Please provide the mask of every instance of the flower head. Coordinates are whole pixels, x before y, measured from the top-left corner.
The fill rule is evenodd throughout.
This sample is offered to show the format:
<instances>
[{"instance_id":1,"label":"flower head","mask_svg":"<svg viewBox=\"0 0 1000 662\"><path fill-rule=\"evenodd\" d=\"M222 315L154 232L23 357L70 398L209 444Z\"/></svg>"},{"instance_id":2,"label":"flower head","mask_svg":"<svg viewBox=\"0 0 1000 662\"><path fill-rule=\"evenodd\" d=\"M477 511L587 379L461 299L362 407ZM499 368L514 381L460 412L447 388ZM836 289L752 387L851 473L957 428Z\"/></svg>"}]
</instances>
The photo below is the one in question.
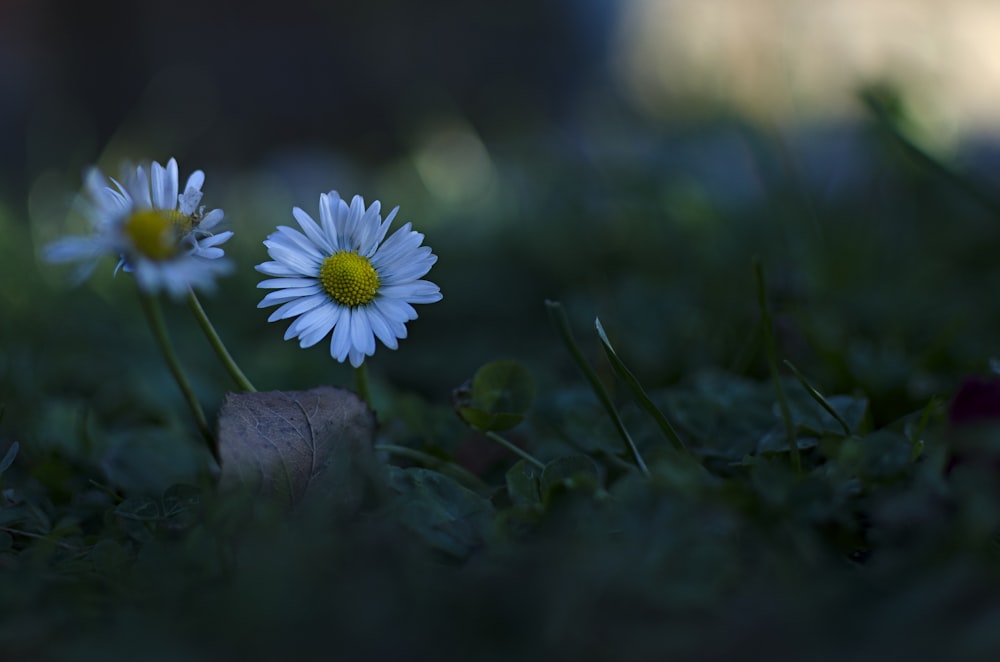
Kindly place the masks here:
<instances>
[{"instance_id":1,"label":"flower head","mask_svg":"<svg viewBox=\"0 0 1000 662\"><path fill-rule=\"evenodd\" d=\"M93 232L88 236L64 238L48 245L44 253L45 259L52 262L82 262L80 277L88 276L100 258L109 255L119 258L118 267L134 275L142 291L151 294L165 291L175 298L184 296L189 288L212 289L215 278L228 272L231 267L220 246L234 234L230 231L214 233L225 214L219 208L206 212L200 205L204 173L199 170L190 175L183 191L179 190L178 166L172 157L165 167L154 161L147 172L142 166L123 165L121 181L106 177L97 167L91 168L84 177L88 199L85 210Z\"/></svg>"},{"instance_id":2,"label":"flower head","mask_svg":"<svg viewBox=\"0 0 1000 662\"><path fill-rule=\"evenodd\" d=\"M437 260L429 247L421 246L424 237L407 223L386 239L386 235L399 207L394 209L382 220L378 200L366 209L362 196L355 196L349 206L335 191L319 196L320 224L300 208L293 208L293 215L303 232L281 225L264 243L272 260L255 266L260 273L275 277L260 282L257 287L272 289L259 304L260 308L281 304L267 320L274 321L295 317L284 335L286 340L297 337L302 348L313 346L331 333L330 355L342 363L347 358L355 368L376 351L375 337L390 349L398 348L398 340L407 337L406 322L416 319L417 314L412 305L438 302L442 297L437 284L421 279Z\"/></svg>"}]
</instances>

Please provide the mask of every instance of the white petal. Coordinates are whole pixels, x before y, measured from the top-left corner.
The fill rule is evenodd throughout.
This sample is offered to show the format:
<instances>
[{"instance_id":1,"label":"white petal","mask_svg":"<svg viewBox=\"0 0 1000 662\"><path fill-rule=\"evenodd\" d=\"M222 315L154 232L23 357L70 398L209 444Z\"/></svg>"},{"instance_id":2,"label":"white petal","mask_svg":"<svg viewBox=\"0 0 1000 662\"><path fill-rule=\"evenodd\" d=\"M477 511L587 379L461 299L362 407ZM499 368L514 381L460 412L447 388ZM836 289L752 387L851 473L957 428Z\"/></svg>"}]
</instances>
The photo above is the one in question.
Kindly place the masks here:
<instances>
[{"instance_id":1,"label":"white petal","mask_svg":"<svg viewBox=\"0 0 1000 662\"><path fill-rule=\"evenodd\" d=\"M393 335L400 339L405 339L408 333L405 324L407 320L405 316L393 312L392 304L388 304L389 300L376 298L370 305L375 309L382 319L388 326Z\"/></svg>"},{"instance_id":2,"label":"white petal","mask_svg":"<svg viewBox=\"0 0 1000 662\"><path fill-rule=\"evenodd\" d=\"M330 191L328 195L330 202L330 207L334 224L335 232L335 236L342 242L340 248L343 249L349 248L343 243L345 237L351 212L350 207L347 202L342 199L336 191Z\"/></svg>"},{"instance_id":3,"label":"white petal","mask_svg":"<svg viewBox=\"0 0 1000 662\"><path fill-rule=\"evenodd\" d=\"M232 231L227 231L218 234L203 238L198 241L199 246L203 248L217 246L229 240L234 234Z\"/></svg>"},{"instance_id":4,"label":"white petal","mask_svg":"<svg viewBox=\"0 0 1000 662\"><path fill-rule=\"evenodd\" d=\"M367 355L373 354L375 350L375 340L365 307L351 308L350 324L351 328L351 342L354 347L362 351Z\"/></svg>"},{"instance_id":5,"label":"white petal","mask_svg":"<svg viewBox=\"0 0 1000 662\"><path fill-rule=\"evenodd\" d=\"M368 311L368 320L375 335L384 345L390 349L397 349L398 345L397 337L387 321L375 306L369 306Z\"/></svg>"},{"instance_id":6,"label":"white petal","mask_svg":"<svg viewBox=\"0 0 1000 662\"><path fill-rule=\"evenodd\" d=\"M85 187L91 198L95 200L101 198L107 185L107 179L99 168L95 166L91 166L86 171L84 177Z\"/></svg>"},{"instance_id":7,"label":"white petal","mask_svg":"<svg viewBox=\"0 0 1000 662\"><path fill-rule=\"evenodd\" d=\"M128 191L126 189L120 182L112 177L109 177L110 181L112 181L120 194L126 197L129 197ZM121 179L126 182L128 173L126 168L123 167Z\"/></svg>"},{"instance_id":8,"label":"white petal","mask_svg":"<svg viewBox=\"0 0 1000 662\"><path fill-rule=\"evenodd\" d=\"M392 299L397 299L405 301L409 303L426 304L436 302L442 299L439 286L429 281L420 280L399 285L380 288L379 293L383 296Z\"/></svg>"},{"instance_id":9,"label":"white petal","mask_svg":"<svg viewBox=\"0 0 1000 662\"><path fill-rule=\"evenodd\" d=\"M270 261L259 264L254 267L258 272L273 276L298 276L302 274L300 272L288 266L278 262Z\"/></svg>"},{"instance_id":10,"label":"white petal","mask_svg":"<svg viewBox=\"0 0 1000 662\"><path fill-rule=\"evenodd\" d=\"M129 195L139 205L145 208L152 207L149 183L145 172L142 166L137 166L134 171L128 173L125 182L125 186Z\"/></svg>"},{"instance_id":11,"label":"white petal","mask_svg":"<svg viewBox=\"0 0 1000 662\"><path fill-rule=\"evenodd\" d=\"M340 318L341 312L345 309L332 304L328 306L322 306L295 320L309 320L302 325L299 335L301 347L310 347L318 343L329 334Z\"/></svg>"},{"instance_id":12,"label":"white petal","mask_svg":"<svg viewBox=\"0 0 1000 662\"><path fill-rule=\"evenodd\" d=\"M165 188L163 192L164 204L163 208L172 209L176 209L178 197L178 182L179 178L177 162L173 157L168 162L166 168L166 177Z\"/></svg>"},{"instance_id":13,"label":"white petal","mask_svg":"<svg viewBox=\"0 0 1000 662\"><path fill-rule=\"evenodd\" d=\"M273 305L282 304L305 297L310 297L323 293L319 285L307 288L294 288L270 292L258 303L257 308L263 308L268 307Z\"/></svg>"},{"instance_id":14,"label":"white petal","mask_svg":"<svg viewBox=\"0 0 1000 662\"><path fill-rule=\"evenodd\" d=\"M178 198L178 210L183 214L190 216L195 213L201 200L203 195L201 191L193 188L188 188Z\"/></svg>"},{"instance_id":15,"label":"white petal","mask_svg":"<svg viewBox=\"0 0 1000 662\"><path fill-rule=\"evenodd\" d=\"M268 321L271 322L299 315L320 305L329 301L329 297L324 294L314 294L310 296L299 297L289 302L284 304L277 309L269 316ZM280 292L273 292L267 296L280 294ZM257 307L263 307L260 303Z\"/></svg>"},{"instance_id":16,"label":"white petal","mask_svg":"<svg viewBox=\"0 0 1000 662\"><path fill-rule=\"evenodd\" d=\"M348 213L345 218L343 228L338 228L341 241L341 248L350 251L358 250L359 246L358 240L361 221L365 211L363 198L359 195L355 195L352 200Z\"/></svg>"},{"instance_id":17,"label":"white petal","mask_svg":"<svg viewBox=\"0 0 1000 662\"><path fill-rule=\"evenodd\" d=\"M368 256L374 253L377 248L377 244L374 240L380 228L381 220L380 213L380 203L377 199L363 214L355 230L354 234L356 238L358 252L362 255Z\"/></svg>"},{"instance_id":18,"label":"white petal","mask_svg":"<svg viewBox=\"0 0 1000 662\"><path fill-rule=\"evenodd\" d=\"M167 206L164 203L164 197L166 174L164 169L158 162L154 161L151 165L152 202L155 208L163 209ZM171 208L174 206L171 203Z\"/></svg>"},{"instance_id":19,"label":"white petal","mask_svg":"<svg viewBox=\"0 0 1000 662\"><path fill-rule=\"evenodd\" d=\"M402 300L384 297L380 294L373 302L377 304L387 320L403 322L409 321L417 318L417 314L411 305Z\"/></svg>"},{"instance_id":20,"label":"white petal","mask_svg":"<svg viewBox=\"0 0 1000 662\"><path fill-rule=\"evenodd\" d=\"M347 357L351 349L350 330L350 326L349 319L350 311L345 309L341 314L339 319L332 332L330 349L332 357L342 363Z\"/></svg>"},{"instance_id":21,"label":"white petal","mask_svg":"<svg viewBox=\"0 0 1000 662\"><path fill-rule=\"evenodd\" d=\"M375 267L379 272L382 282L387 285L403 284L424 276L437 261L437 257L429 252L421 254L415 254L409 260L399 259L390 264Z\"/></svg>"},{"instance_id":22,"label":"white petal","mask_svg":"<svg viewBox=\"0 0 1000 662\"><path fill-rule=\"evenodd\" d=\"M297 278L291 277L289 278L279 278L269 279L261 281L257 284L257 288L297 288L317 286L317 280L312 278Z\"/></svg>"},{"instance_id":23,"label":"white petal","mask_svg":"<svg viewBox=\"0 0 1000 662\"><path fill-rule=\"evenodd\" d=\"M277 226L277 232L287 240L286 245L290 242L298 250L320 261L328 257L321 252L318 246L305 235L301 232L286 226ZM270 236L274 240L274 233Z\"/></svg>"},{"instance_id":24,"label":"white petal","mask_svg":"<svg viewBox=\"0 0 1000 662\"><path fill-rule=\"evenodd\" d=\"M43 250L43 259L49 262L59 263L99 258L109 248L96 237L68 237L48 244Z\"/></svg>"},{"instance_id":25,"label":"white petal","mask_svg":"<svg viewBox=\"0 0 1000 662\"><path fill-rule=\"evenodd\" d=\"M418 250L424 236L411 230L411 224L407 223L387 238L372 257L373 264L386 265L408 258L413 253Z\"/></svg>"},{"instance_id":26,"label":"white petal","mask_svg":"<svg viewBox=\"0 0 1000 662\"><path fill-rule=\"evenodd\" d=\"M293 268L301 275L318 276L321 264L321 260L305 254L283 245L272 239L264 242L268 249L268 253L274 260Z\"/></svg>"},{"instance_id":27,"label":"white petal","mask_svg":"<svg viewBox=\"0 0 1000 662\"><path fill-rule=\"evenodd\" d=\"M374 239L373 253L378 247L384 239L399 209L398 205L389 213L379 227L378 231ZM367 255L370 257L372 252Z\"/></svg>"},{"instance_id":28,"label":"white petal","mask_svg":"<svg viewBox=\"0 0 1000 662\"><path fill-rule=\"evenodd\" d=\"M315 324L317 315L322 316L323 310L330 310L336 306L330 301L328 304L319 306L295 318L288 327L284 335L284 339L287 340L293 337L300 336L303 331L309 331Z\"/></svg>"},{"instance_id":29,"label":"white petal","mask_svg":"<svg viewBox=\"0 0 1000 662\"><path fill-rule=\"evenodd\" d=\"M198 223L198 229L206 231L209 231L220 223L224 218L224 212L220 209L213 209L204 216ZM195 212L193 207L190 212L180 211L189 215Z\"/></svg>"},{"instance_id":30,"label":"white petal","mask_svg":"<svg viewBox=\"0 0 1000 662\"><path fill-rule=\"evenodd\" d=\"M185 192L193 189L196 191L200 191L203 185L205 177L203 170L195 170L189 177L185 185Z\"/></svg>"},{"instance_id":31,"label":"white petal","mask_svg":"<svg viewBox=\"0 0 1000 662\"><path fill-rule=\"evenodd\" d=\"M293 210L293 215L310 241L315 248L324 252L328 255L333 254L335 251L325 234L310 216L300 208L296 207ZM322 213L322 204L321 206L321 215Z\"/></svg>"},{"instance_id":32,"label":"white petal","mask_svg":"<svg viewBox=\"0 0 1000 662\"><path fill-rule=\"evenodd\" d=\"M153 207L160 209L177 209L178 194L177 196L178 177L176 160L172 157L165 168L155 161L152 162L150 170L152 203Z\"/></svg>"},{"instance_id":33,"label":"white petal","mask_svg":"<svg viewBox=\"0 0 1000 662\"><path fill-rule=\"evenodd\" d=\"M323 234L328 238L331 249L331 254L340 250L340 241L335 220L337 211L336 210L339 203L339 197L335 191L332 191L328 194L321 194L319 208Z\"/></svg>"},{"instance_id":34,"label":"white petal","mask_svg":"<svg viewBox=\"0 0 1000 662\"><path fill-rule=\"evenodd\" d=\"M198 246L192 252L192 254L205 259L217 259L221 258L225 255L225 251L221 248L213 247L202 247Z\"/></svg>"}]
</instances>

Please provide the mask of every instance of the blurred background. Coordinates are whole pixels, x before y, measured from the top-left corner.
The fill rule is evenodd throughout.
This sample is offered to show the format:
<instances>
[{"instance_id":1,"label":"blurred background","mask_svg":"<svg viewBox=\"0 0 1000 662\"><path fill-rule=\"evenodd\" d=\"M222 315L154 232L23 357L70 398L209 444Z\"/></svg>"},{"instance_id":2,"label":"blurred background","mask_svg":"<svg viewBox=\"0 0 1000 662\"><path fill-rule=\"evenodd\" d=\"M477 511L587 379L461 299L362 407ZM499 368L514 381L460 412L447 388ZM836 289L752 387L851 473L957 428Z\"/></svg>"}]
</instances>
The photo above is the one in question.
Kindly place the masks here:
<instances>
[{"instance_id":1,"label":"blurred background","mask_svg":"<svg viewBox=\"0 0 1000 662\"><path fill-rule=\"evenodd\" d=\"M764 375L750 259L764 257L784 355L798 363L827 392L863 390L872 396L875 418L888 421L951 389L962 372L984 370L997 345L1000 82L1000 3L982 0L509 0L505 3L287 0L281 3L178 0L172 3L21 1L0 3L0 401L7 405L3 436L56 444L169 428L184 411L150 340L127 278L112 276L113 261L75 290L65 270L38 263L43 243L85 227L75 208L82 170L92 162L115 174L122 159L178 159L182 177L199 167L207 173L205 205L223 208L236 237L227 245L240 270L204 303L244 368L261 389L350 383L350 370L329 360L323 344L306 351L281 339L285 325L267 325L252 266L267 258L260 242L298 206L315 215L319 193L332 189L401 207L400 222L412 220L441 259L430 275L444 290L444 302L423 308L398 353L380 349L370 363L383 410L423 420L425 405L447 409L450 391L488 360L510 357L527 361L544 386L579 382L545 317L545 298L564 300L587 352L597 358L591 323L598 314L623 356L649 388L665 387L708 367ZM216 407L228 383L181 306L171 312L172 331L209 409Z\"/></svg>"}]
</instances>

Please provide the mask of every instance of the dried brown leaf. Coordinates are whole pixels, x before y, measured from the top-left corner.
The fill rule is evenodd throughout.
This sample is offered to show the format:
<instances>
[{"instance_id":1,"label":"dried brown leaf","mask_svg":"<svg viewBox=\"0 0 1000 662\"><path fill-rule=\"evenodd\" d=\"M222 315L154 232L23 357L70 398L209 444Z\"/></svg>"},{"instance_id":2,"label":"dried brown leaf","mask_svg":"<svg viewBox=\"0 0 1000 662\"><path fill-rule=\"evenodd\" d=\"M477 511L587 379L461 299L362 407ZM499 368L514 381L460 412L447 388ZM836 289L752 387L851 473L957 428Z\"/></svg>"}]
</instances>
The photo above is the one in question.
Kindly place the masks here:
<instances>
[{"instance_id":1,"label":"dried brown leaf","mask_svg":"<svg viewBox=\"0 0 1000 662\"><path fill-rule=\"evenodd\" d=\"M274 496L295 505L316 492L345 496L351 491L350 469L371 457L375 426L374 414L363 401L350 391L324 386L305 391L280 391L227 394L219 413L219 449L222 462L221 479L223 486L244 485L257 493Z\"/></svg>"}]
</instances>

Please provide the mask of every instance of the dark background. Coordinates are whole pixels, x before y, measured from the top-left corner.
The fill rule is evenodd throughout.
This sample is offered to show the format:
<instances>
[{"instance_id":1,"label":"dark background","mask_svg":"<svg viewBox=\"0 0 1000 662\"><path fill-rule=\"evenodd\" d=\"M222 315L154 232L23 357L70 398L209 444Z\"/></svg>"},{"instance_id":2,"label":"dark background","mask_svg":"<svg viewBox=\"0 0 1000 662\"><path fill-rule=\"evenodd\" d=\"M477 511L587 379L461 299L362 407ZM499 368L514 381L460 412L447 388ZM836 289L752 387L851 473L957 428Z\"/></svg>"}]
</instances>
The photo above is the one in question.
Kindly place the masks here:
<instances>
[{"instance_id":1,"label":"dark background","mask_svg":"<svg viewBox=\"0 0 1000 662\"><path fill-rule=\"evenodd\" d=\"M187 0L165 4L124 2L73 3L50 1L5 3L0 12L0 76L3 176L11 195L49 167L66 167L66 158L88 163L123 132L153 154L174 153L194 161L252 166L276 149L305 145L340 150L365 163L379 164L405 151L412 130L445 111L465 117L482 133L502 139L508 132L560 125L570 119L582 93L602 85L616 2L555 0L478 3L444 0L416 3L387 0L364 2L195 2Z\"/></svg>"}]
</instances>

